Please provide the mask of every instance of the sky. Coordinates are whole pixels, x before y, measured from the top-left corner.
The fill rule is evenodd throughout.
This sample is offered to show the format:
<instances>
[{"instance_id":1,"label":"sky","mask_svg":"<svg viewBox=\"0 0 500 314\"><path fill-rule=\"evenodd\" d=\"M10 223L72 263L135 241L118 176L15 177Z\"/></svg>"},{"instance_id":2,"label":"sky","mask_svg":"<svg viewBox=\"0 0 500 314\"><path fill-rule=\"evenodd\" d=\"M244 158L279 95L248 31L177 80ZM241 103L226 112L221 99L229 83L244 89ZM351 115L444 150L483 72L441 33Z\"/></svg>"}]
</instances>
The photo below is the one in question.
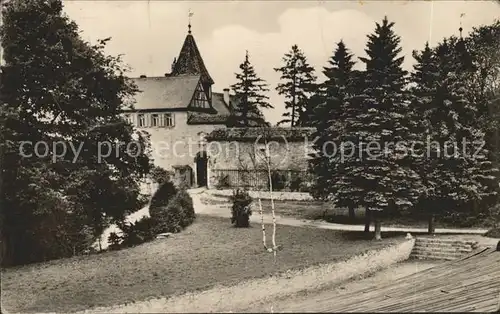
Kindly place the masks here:
<instances>
[{"instance_id":1,"label":"sky","mask_svg":"<svg viewBox=\"0 0 500 314\"><path fill-rule=\"evenodd\" d=\"M280 75L272 69L281 65L283 55L288 52L293 44L297 44L304 52L320 80L324 79L321 71L333 53L337 42L342 40L356 57L365 56L366 36L374 31L376 22L381 22L385 15L395 24L394 30L401 38L402 54L405 58L404 67L410 71L414 61L410 53L416 49L422 49L427 41L432 45L451 35L459 35L458 29L462 23L464 36L475 27L491 23L500 17L500 1L484 1L334 1L165 1L142 0L116 1L63 0L66 14L79 25L83 39L95 43L97 39L112 38L105 51L111 55L123 55L123 61L131 67L130 76L135 78L140 75L161 76L170 71L173 59L178 55L188 30L188 12L194 12L191 21L193 34L208 70L215 82L213 92L220 92L235 82L235 75L247 49L257 74L269 84L269 99L274 109L263 110L267 120L274 124L281 119L284 111L284 100L275 90ZM362 69L362 63L358 61L357 68Z\"/></svg>"}]
</instances>

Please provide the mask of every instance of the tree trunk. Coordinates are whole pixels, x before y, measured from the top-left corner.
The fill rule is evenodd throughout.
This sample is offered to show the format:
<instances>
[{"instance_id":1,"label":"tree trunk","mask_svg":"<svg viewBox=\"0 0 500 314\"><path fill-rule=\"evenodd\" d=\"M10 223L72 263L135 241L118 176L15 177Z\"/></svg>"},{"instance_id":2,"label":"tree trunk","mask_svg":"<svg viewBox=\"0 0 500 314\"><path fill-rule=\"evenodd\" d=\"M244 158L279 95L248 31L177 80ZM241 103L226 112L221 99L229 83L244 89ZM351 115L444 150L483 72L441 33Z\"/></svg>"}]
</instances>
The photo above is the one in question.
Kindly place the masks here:
<instances>
[{"instance_id":1,"label":"tree trunk","mask_svg":"<svg viewBox=\"0 0 500 314\"><path fill-rule=\"evenodd\" d=\"M381 223L379 219L380 218L375 218L375 240L380 240L382 239L381 234Z\"/></svg>"},{"instance_id":2,"label":"tree trunk","mask_svg":"<svg viewBox=\"0 0 500 314\"><path fill-rule=\"evenodd\" d=\"M349 219L352 221L356 220L355 219L355 210L354 206L350 205L352 206L349 206Z\"/></svg>"},{"instance_id":3,"label":"tree trunk","mask_svg":"<svg viewBox=\"0 0 500 314\"><path fill-rule=\"evenodd\" d=\"M434 234L435 232L435 226L434 222L435 218L433 214L430 214L428 218L429 218L428 223L428 234Z\"/></svg>"},{"instance_id":4,"label":"tree trunk","mask_svg":"<svg viewBox=\"0 0 500 314\"><path fill-rule=\"evenodd\" d=\"M367 233L369 232L371 219L370 215L371 215L370 211L367 207L365 210L365 227L364 232Z\"/></svg>"}]
</instances>

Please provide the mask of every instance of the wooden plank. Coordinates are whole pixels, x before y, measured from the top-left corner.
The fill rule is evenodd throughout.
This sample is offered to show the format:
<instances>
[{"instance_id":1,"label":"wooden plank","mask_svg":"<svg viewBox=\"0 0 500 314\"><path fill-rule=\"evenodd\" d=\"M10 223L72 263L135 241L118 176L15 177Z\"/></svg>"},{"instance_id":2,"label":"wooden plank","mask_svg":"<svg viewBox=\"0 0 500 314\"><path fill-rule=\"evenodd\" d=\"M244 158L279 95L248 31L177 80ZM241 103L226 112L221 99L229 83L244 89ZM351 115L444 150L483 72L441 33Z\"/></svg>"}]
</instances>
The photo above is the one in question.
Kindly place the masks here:
<instances>
[{"instance_id":1,"label":"wooden plank","mask_svg":"<svg viewBox=\"0 0 500 314\"><path fill-rule=\"evenodd\" d=\"M452 261L401 279L378 288L371 287L344 295L346 299L341 299L337 296L317 305L323 309L330 303L329 311L412 311L425 309L429 311L450 311L477 308L479 305L483 309L491 305L497 297L500 285L500 260L500 254L489 249L473 255L465 257L457 261Z\"/></svg>"}]
</instances>

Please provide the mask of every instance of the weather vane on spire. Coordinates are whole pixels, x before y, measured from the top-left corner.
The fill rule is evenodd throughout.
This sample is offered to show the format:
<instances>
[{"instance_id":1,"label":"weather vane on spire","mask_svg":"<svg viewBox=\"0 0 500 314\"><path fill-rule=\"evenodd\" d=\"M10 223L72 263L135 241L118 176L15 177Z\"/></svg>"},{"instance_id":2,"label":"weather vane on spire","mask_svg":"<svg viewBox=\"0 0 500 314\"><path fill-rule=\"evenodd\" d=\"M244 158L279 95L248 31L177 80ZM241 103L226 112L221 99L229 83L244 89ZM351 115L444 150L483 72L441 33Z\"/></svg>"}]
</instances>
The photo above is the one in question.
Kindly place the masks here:
<instances>
[{"instance_id":1,"label":"weather vane on spire","mask_svg":"<svg viewBox=\"0 0 500 314\"><path fill-rule=\"evenodd\" d=\"M460 16L460 26L459 30L460 34L460 37L462 37L462 30L463 32L462 23L462 19L465 15L465 13L461 13Z\"/></svg>"},{"instance_id":2,"label":"weather vane on spire","mask_svg":"<svg viewBox=\"0 0 500 314\"><path fill-rule=\"evenodd\" d=\"M189 20L188 29L188 33L191 34L191 17L195 14L190 10L192 9L189 9L188 14L188 22Z\"/></svg>"}]
</instances>

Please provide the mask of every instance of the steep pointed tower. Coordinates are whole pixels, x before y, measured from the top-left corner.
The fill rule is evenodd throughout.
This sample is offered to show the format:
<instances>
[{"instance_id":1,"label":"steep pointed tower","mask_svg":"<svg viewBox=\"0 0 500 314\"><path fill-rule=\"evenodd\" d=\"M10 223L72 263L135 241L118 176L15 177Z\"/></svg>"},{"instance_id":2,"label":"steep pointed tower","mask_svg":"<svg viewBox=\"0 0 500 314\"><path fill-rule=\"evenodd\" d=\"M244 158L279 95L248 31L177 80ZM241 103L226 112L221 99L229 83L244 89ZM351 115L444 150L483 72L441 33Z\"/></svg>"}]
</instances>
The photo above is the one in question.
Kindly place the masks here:
<instances>
[{"instance_id":1,"label":"steep pointed tower","mask_svg":"<svg viewBox=\"0 0 500 314\"><path fill-rule=\"evenodd\" d=\"M208 100L211 105L212 93L212 86L214 82L207 70L191 31L191 23L188 24L188 34L186 37L178 57L173 66L171 76L188 75L200 75L202 84Z\"/></svg>"}]
</instances>

